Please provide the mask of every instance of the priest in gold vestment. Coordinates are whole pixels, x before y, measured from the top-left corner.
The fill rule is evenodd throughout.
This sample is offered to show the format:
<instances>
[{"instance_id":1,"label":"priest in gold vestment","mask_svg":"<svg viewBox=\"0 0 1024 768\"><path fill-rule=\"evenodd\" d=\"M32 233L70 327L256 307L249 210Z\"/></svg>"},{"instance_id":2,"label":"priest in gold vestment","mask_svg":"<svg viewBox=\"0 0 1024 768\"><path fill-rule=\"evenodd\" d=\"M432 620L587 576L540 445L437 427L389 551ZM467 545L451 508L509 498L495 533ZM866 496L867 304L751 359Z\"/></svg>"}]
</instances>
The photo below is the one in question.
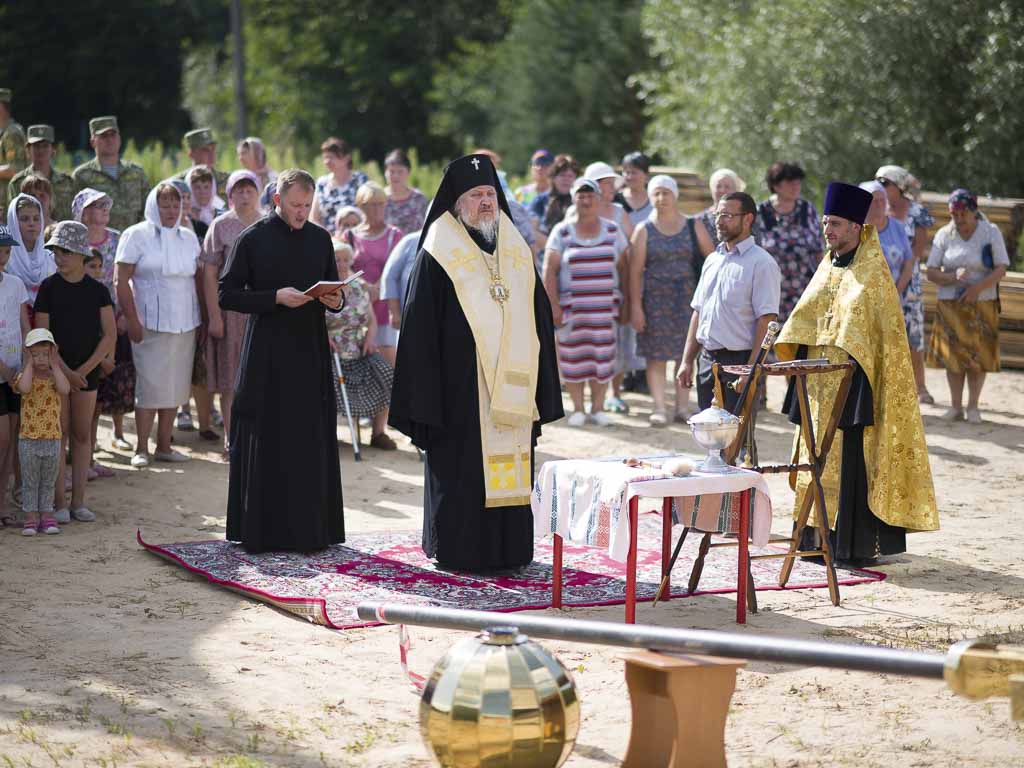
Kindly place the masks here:
<instances>
[{"instance_id":1,"label":"priest in gold vestment","mask_svg":"<svg viewBox=\"0 0 1024 768\"><path fill-rule=\"evenodd\" d=\"M841 431L830 450L822 477L829 520L832 558L861 566L880 556L906 551L906 532L937 530L938 520L934 490L900 301L874 227L864 224L872 194L852 185L832 182L826 192L823 225L828 251L781 333L774 349L780 360L826 358L835 363L853 359L856 364L850 391L838 424ZM819 442L833 409L843 371L810 375L807 380L815 437ZM792 382L783 408L793 422L799 424L800 416ZM809 486L809 473L799 473L795 487L798 509ZM809 460L796 428L800 463ZM805 544L812 534L810 527L804 531Z\"/></svg>"},{"instance_id":2,"label":"priest in gold vestment","mask_svg":"<svg viewBox=\"0 0 1024 768\"><path fill-rule=\"evenodd\" d=\"M534 447L542 425L563 416L550 304L537 274L531 250L514 225L492 161L484 153L462 157L449 164L425 221L402 315L389 422L425 452L423 550L444 568L482 572L529 565L533 556L533 525L529 499L532 488Z\"/></svg>"}]
</instances>

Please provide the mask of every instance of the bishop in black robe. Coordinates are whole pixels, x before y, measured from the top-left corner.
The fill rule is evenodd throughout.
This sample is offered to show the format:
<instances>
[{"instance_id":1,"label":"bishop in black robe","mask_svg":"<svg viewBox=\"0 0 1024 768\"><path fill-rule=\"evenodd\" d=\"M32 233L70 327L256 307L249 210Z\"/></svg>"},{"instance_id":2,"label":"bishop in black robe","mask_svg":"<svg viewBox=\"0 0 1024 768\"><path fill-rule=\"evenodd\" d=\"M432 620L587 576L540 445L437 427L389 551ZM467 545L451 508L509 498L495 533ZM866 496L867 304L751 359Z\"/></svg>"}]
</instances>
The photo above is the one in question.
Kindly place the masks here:
<instances>
[{"instance_id":1,"label":"bishop in black robe","mask_svg":"<svg viewBox=\"0 0 1024 768\"><path fill-rule=\"evenodd\" d=\"M476 343L451 279L431 253L420 247L411 277L400 332L389 419L389 424L411 438L414 444L426 453L422 550L445 568L478 572L515 568L529 564L533 558L533 523L530 505L486 507L483 468ZM540 350L535 399L538 417L533 423L530 450L530 477L534 476L533 456L541 425L563 417L551 308L538 276L531 300ZM496 187L500 208L512 219L489 157L473 154L450 163L430 209L421 238L421 247L433 222L453 208L460 195L478 183L476 174L468 174L469 164L477 159L479 172L487 171ZM479 248L491 254L495 248L470 228L469 233Z\"/></svg>"},{"instance_id":2,"label":"bishop in black robe","mask_svg":"<svg viewBox=\"0 0 1024 768\"><path fill-rule=\"evenodd\" d=\"M323 303L314 300L295 308L277 304L277 290L290 287L305 290L319 281L338 280L331 238L327 231L308 221L295 230L275 210L245 230L237 239L219 283L220 308L248 314L231 420L227 540L240 541L248 552L279 551L310 552L344 541L344 523L333 377Z\"/></svg>"}]
</instances>

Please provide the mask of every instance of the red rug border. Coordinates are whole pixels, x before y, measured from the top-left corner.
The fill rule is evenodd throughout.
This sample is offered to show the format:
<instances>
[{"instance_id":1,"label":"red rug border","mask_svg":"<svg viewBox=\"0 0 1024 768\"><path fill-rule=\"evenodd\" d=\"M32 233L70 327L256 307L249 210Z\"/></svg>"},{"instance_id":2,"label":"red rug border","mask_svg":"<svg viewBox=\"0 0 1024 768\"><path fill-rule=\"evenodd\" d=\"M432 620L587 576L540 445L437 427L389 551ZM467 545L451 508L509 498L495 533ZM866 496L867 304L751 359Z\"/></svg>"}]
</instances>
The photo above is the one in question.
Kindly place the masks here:
<instances>
[{"instance_id":1,"label":"red rug border","mask_svg":"<svg viewBox=\"0 0 1024 768\"><path fill-rule=\"evenodd\" d=\"M312 623L335 630L341 630L383 626L388 625L381 622L363 622L351 624L334 624L327 610L326 600L318 598L282 597L237 582L221 579L202 569L192 566L173 553L158 545L148 543L142 538L141 529L137 529L136 539L139 545L159 557L172 561L192 573L205 577L209 582L245 595L252 595L266 604L280 603L316 606L323 623L308 619ZM851 586L884 581L888 578L886 573L869 569L857 569L853 572L868 574L871 578L856 578L840 582L840 586ZM828 587L827 581L783 587L776 584L757 588L757 592L814 589L823 589ZM606 607L625 604L625 596L620 600L612 600L567 604L563 590L563 611L572 608ZM734 587L708 590L701 590L691 593L672 594L670 599L684 599L707 594L733 594L737 591ZM514 608L497 609L493 612L513 613L534 610L546 610L552 608L551 604L522 606ZM653 598L638 597L636 603L653 602Z\"/></svg>"}]
</instances>

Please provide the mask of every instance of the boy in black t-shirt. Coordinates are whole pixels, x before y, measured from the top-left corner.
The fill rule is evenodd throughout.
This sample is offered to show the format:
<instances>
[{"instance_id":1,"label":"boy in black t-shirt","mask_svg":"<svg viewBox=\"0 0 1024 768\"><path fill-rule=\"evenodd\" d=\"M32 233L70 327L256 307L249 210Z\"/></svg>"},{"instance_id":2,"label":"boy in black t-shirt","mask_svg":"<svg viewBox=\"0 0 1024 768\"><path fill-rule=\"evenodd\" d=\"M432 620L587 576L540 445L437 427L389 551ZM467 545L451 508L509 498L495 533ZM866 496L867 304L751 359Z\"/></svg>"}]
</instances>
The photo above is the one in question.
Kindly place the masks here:
<instances>
[{"instance_id":1,"label":"boy in black t-shirt","mask_svg":"<svg viewBox=\"0 0 1024 768\"><path fill-rule=\"evenodd\" d=\"M64 465L61 461L55 492L55 516L59 523L72 518L81 521L94 521L96 515L85 506L85 491L91 454L91 428L101 361L114 350L116 329L111 299L107 288L86 274L84 262L90 251L87 226L77 222L64 221L57 224L45 245L53 252L58 272L42 282L35 304L35 326L50 329L60 351L59 364L70 382L71 390L63 405L64 441L70 440L72 455L72 495L70 510L65 506Z\"/></svg>"}]
</instances>

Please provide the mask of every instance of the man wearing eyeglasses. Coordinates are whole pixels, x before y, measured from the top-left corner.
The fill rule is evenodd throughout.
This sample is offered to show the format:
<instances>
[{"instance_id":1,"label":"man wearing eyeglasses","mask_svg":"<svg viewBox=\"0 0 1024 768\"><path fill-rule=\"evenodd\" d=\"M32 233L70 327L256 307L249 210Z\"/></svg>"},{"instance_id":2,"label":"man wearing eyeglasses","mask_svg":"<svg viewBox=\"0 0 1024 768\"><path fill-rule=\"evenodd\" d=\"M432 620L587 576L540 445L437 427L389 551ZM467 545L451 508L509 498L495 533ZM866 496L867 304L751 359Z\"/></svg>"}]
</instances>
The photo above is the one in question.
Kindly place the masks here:
<instances>
[{"instance_id":1,"label":"man wearing eyeglasses","mask_svg":"<svg viewBox=\"0 0 1024 768\"><path fill-rule=\"evenodd\" d=\"M704 410L712 404L714 393L713 362L729 365L753 363L760 343L770 322L778 317L781 282L781 272L774 258L754 241L751 231L756 215L756 204L751 196L743 192L733 192L721 197L714 215L720 245L706 260L691 303L692 313L682 363L678 377L683 386L692 387L694 377L694 365L697 361L697 386L699 407ZM729 374L723 374L723 407L729 410L734 408L745 381Z\"/></svg>"}]
</instances>

